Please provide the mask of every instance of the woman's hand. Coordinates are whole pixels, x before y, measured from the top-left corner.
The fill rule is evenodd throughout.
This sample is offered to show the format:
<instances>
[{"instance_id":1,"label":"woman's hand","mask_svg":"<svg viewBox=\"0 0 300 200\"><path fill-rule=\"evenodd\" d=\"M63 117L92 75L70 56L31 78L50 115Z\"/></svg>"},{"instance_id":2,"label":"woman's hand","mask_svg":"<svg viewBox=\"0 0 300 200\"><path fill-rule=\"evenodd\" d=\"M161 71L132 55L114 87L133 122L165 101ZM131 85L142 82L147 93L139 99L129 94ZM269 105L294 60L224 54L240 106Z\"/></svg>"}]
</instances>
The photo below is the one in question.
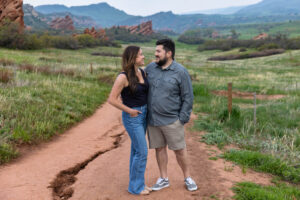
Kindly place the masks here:
<instances>
[{"instance_id":1,"label":"woman's hand","mask_svg":"<svg viewBox=\"0 0 300 200\"><path fill-rule=\"evenodd\" d=\"M131 117L136 117L143 112L141 112L141 111L133 109L131 109L129 113Z\"/></svg>"}]
</instances>

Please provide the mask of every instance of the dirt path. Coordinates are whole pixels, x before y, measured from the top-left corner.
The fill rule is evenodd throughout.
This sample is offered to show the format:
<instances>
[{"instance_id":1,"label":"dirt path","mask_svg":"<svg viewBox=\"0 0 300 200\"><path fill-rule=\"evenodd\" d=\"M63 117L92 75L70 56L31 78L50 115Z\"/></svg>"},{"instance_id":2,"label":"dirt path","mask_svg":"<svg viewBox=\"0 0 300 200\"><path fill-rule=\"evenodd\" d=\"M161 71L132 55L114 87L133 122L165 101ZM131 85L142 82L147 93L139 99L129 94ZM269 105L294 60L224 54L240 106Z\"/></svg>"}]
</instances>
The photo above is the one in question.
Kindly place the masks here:
<instances>
[{"instance_id":1,"label":"dirt path","mask_svg":"<svg viewBox=\"0 0 300 200\"><path fill-rule=\"evenodd\" d=\"M0 167L0 200L50 200L54 199L89 200L96 200L141 199L140 197L131 195L127 192L130 145L130 141L121 123L121 112L105 103L95 114L57 138L52 141L33 150L12 163ZM208 159L214 154L221 153L216 149L199 142L201 133L191 131L187 127L186 134L187 143L190 156L192 174L200 189L195 192L187 192L184 187L182 174L176 162L173 152L169 152L169 176L171 187L158 192L153 192L148 196L142 197L142 199L170 199L174 200L191 199L208 199L213 195L222 199L230 199L233 194L230 189L235 182L247 180L263 184L270 184L270 179L268 175L256 173L249 170L244 174L240 168L220 159L214 161ZM155 182L159 173L156 165L155 154L154 150L149 150L146 178L146 182L150 186Z\"/></svg>"}]
</instances>

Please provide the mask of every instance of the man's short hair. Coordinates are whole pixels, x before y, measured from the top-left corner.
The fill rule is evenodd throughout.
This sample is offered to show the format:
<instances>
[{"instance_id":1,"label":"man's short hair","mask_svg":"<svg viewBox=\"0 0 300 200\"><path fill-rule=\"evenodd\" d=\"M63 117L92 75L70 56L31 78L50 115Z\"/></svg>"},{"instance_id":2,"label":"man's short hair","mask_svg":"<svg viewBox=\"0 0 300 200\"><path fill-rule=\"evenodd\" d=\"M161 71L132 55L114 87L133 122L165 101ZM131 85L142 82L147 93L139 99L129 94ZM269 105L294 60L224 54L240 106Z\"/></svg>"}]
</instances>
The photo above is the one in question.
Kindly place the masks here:
<instances>
[{"instance_id":1,"label":"man's short hair","mask_svg":"<svg viewBox=\"0 0 300 200\"><path fill-rule=\"evenodd\" d=\"M166 52L171 51L172 53L172 58L174 61L175 53L175 44L173 40L169 39L160 39L162 40L158 40L156 43L156 45L163 45L163 48Z\"/></svg>"}]
</instances>

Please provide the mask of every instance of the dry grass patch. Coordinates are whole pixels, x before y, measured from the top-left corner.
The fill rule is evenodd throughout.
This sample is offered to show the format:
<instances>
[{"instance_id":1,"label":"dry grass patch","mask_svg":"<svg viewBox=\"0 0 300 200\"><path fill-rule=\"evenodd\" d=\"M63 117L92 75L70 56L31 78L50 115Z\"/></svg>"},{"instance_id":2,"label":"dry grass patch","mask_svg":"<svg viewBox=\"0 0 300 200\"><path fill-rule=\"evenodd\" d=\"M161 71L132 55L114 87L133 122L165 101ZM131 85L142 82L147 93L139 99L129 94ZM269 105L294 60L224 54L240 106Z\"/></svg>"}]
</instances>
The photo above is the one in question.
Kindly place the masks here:
<instances>
[{"instance_id":1,"label":"dry grass patch","mask_svg":"<svg viewBox=\"0 0 300 200\"><path fill-rule=\"evenodd\" d=\"M0 65L5 66L10 66L15 64L13 61L5 59L0 59Z\"/></svg>"},{"instance_id":2,"label":"dry grass patch","mask_svg":"<svg viewBox=\"0 0 300 200\"><path fill-rule=\"evenodd\" d=\"M254 94L249 92L233 91L232 92L232 96L233 98L246 99L252 99L254 98ZM271 95L261 94L257 94L256 97L257 99L262 100L275 100L284 98L287 95ZM228 96L228 91L224 90L220 90L218 91L212 91L212 93L218 96Z\"/></svg>"},{"instance_id":3,"label":"dry grass patch","mask_svg":"<svg viewBox=\"0 0 300 200\"><path fill-rule=\"evenodd\" d=\"M0 68L0 82L3 83L7 83L11 80L12 80L14 76L14 72L8 69Z\"/></svg>"}]
</instances>

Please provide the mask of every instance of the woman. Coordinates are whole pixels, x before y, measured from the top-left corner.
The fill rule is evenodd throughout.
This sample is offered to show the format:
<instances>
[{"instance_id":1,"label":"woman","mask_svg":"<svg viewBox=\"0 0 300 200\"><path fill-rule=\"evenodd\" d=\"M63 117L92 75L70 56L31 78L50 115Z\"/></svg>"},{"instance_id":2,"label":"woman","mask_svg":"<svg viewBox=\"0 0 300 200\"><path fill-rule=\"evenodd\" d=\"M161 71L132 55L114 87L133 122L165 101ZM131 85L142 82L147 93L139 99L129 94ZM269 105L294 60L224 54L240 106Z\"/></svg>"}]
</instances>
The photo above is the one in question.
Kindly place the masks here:
<instances>
[{"instance_id":1,"label":"woman","mask_svg":"<svg viewBox=\"0 0 300 200\"><path fill-rule=\"evenodd\" d=\"M108 102L114 106L122 110L122 119L124 126L130 137L131 141L130 170L130 177L128 191L133 194L146 195L150 193L151 189L145 185L145 179L144 177L146 166L148 150L145 136L146 130L147 100L148 87L149 87L145 72L141 69L139 67L144 65L144 56L140 47L134 46L128 46L124 51L122 58L122 66L123 70L116 79L110 94ZM120 94L122 98L122 103L119 99Z\"/></svg>"}]
</instances>

